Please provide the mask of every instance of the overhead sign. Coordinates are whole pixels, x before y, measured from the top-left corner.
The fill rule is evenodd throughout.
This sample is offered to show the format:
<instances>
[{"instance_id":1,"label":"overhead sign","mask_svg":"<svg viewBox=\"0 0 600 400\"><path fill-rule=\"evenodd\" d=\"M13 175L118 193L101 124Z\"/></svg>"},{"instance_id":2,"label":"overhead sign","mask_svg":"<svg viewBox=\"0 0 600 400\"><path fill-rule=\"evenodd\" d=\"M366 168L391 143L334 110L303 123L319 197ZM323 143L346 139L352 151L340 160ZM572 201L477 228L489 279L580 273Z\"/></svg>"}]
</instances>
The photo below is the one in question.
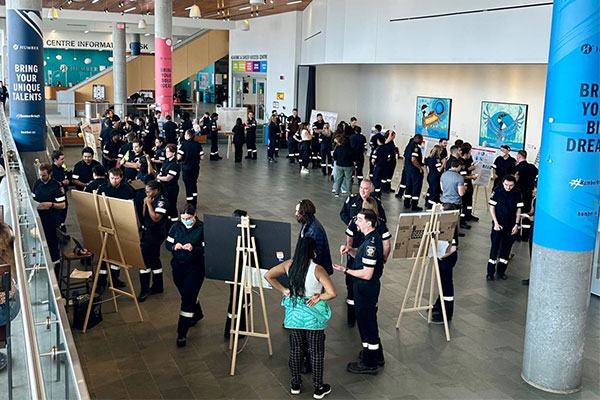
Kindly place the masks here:
<instances>
[{"instance_id":1,"label":"overhead sign","mask_svg":"<svg viewBox=\"0 0 600 400\"><path fill-rule=\"evenodd\" d=\"M111 51L113 47L112 35L108 33L91 32L86 34L79 32L72 32L67 31L63 32L58 32L48 33L44 39L44 48L76 49L87 50L104 50ZM154 52L154 48L153 37L149 37L141 36L140 41L140 51L143 53L149 53Z\"/></svg>"},{"instance_id":2,"label":"overhead sign","mask_svg":"<svg viewBox=\"0 0 600 400\"><path fill-rule=\"evenodd\" d=\"M232 63L231 70L234 72L242 72L263 73L267 73L268 67L267 55L235 55L231 57Z\"/></svg>"}]
</instances>

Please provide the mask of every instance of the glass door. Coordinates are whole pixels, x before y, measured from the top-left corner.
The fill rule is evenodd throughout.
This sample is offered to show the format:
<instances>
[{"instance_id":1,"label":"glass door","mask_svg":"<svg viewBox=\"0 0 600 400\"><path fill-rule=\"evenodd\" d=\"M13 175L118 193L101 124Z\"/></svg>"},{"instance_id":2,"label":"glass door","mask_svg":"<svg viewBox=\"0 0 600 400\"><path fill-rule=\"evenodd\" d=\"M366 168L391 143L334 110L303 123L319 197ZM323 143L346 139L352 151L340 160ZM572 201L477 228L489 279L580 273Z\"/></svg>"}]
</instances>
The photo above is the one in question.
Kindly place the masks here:
<instances>
[{"instance_id":1,"label":"glass door","mask_svg":"<svg viewBox=\"0 0 600 400\"><path fill-rule=\"evenodd\" d=\"M266 109L265 105L266 87L266 79L262 78L260 79L256 79L257 95L256 99L257 99L256 107L257 111L257 120L266 121Z\"/></svg>"},{"instance_id":2,"label":"glass door","mask_svg":"<svg viewBox=\"0 0 600 400\"><path fill-rule=\"evenodd\" d=\"M242 77L234 76L233 79L233 90L234 92L233 107L242 107L243 105L243 81L244 81Z\"/></svg>"}]
</instances>

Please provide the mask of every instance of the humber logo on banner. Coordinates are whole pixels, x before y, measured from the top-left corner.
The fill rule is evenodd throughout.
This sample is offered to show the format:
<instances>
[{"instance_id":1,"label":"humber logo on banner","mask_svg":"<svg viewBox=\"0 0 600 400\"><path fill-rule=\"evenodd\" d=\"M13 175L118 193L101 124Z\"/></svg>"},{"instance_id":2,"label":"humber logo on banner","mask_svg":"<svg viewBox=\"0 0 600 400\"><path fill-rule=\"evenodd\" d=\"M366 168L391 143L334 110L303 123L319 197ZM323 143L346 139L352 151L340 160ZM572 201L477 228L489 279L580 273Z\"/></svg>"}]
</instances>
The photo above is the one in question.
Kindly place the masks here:
<instances>
[{"instance_id":1,"label":"humber logo on banner","mask_svg":"<svg viewBox=\"0 0 600 400\"><path fill-rule=\"evenodd\" d=\"M43 44L42 19L39 11L7 9L8 52L9 66L9 79L8 84L10 96L10 128L16 143L20 151L33 152L45 150L46 135L44 91Z\"/></svg>"}]
</instances>

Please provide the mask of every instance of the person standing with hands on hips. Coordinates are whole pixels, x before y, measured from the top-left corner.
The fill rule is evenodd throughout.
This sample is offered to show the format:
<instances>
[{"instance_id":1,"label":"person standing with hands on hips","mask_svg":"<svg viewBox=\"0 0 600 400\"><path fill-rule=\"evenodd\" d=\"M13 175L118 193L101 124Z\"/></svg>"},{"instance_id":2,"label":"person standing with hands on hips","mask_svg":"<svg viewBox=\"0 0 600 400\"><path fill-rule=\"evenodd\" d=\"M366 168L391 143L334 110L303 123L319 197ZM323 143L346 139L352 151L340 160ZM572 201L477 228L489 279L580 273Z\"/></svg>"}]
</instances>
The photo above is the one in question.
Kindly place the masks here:
<instances>
[{"instance_id":1,"label":"person standing with hands on hips","mask_svg":"<svg viewBox=\"0 0 600 400\"><path fill-rule=\"evenodd\" d=\"M365 236L363 243L357 249L346 245L340 247L340 254L349 254L354 257L353 269L349 269L342 265L334 264L333 268L351 276L353 280L356 320L361 338L362 346L359 362L352 362L347 365L347 371L356 374L366 374L377 375L379 366L383 366L385 363L381 341L379 337L377 318L377 306L380 289L380 279L383 273L384 259L383 243L380 235L376 232L377 216L374 211L367 209L362 209L358 214L355 221L357 227Z\"/></svg>"}]
</instances>

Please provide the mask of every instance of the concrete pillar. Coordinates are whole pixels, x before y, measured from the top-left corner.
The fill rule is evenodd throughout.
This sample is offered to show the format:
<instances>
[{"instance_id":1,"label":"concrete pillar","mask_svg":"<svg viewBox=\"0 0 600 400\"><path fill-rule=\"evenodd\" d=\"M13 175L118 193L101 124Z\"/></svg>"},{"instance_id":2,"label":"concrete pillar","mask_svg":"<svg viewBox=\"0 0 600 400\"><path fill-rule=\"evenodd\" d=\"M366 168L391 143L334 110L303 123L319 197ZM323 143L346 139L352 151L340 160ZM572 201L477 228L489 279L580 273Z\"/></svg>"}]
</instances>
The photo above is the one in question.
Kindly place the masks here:
<instances>
[{"instance_id":1,"label":"concrete pillar","mask_svg":"<svg viewBox=\"0 0 600 400\"><path fill-rule=\"evenodd\" d=\"M131 55L134 56L140 55L141 49L141 35L138 33L134 33L136 34L132 34L131 42L130 43L130 47Z\"/></svg>"},{"instance_id":2,"label":"concrete pillar","mask_svg":"<svg viewBox=\"0 0 600 400\"><path fill-rule=\"evenodd\" d=\"M167 115L173 115L172 65L172 13L173 9L171 0L155 0L155 93L155 99L161 110L163 119Z\"/></svg>"},{"instance_id":3,"label":"concrete pillar","mask_svg":"<svg viewBox=\"0 0 600 400\"><path fill-rule=\"evenodd\" d=\"M533 249L522 376L525 381L539 389L556 393L570 393L581 389L586 318L590 299L590 285L593 254L597 229L600 198L600 119L597 112L600 78L600 2L596 0L554 0L543 127Z\"/></svg>"},{"instance_id":4,"label":"concrete pillar","mask_svg":"<svg viewBox=\"0 0 600 400\"><path fill-rule=\"evenodd\" d=\"M126 108L127 96L127 81L126 58L126 24L115 22L113 25L113 83L114 97L115 113L122 118L124 118L127 112Z\"/></svg>"}]
</instances>

